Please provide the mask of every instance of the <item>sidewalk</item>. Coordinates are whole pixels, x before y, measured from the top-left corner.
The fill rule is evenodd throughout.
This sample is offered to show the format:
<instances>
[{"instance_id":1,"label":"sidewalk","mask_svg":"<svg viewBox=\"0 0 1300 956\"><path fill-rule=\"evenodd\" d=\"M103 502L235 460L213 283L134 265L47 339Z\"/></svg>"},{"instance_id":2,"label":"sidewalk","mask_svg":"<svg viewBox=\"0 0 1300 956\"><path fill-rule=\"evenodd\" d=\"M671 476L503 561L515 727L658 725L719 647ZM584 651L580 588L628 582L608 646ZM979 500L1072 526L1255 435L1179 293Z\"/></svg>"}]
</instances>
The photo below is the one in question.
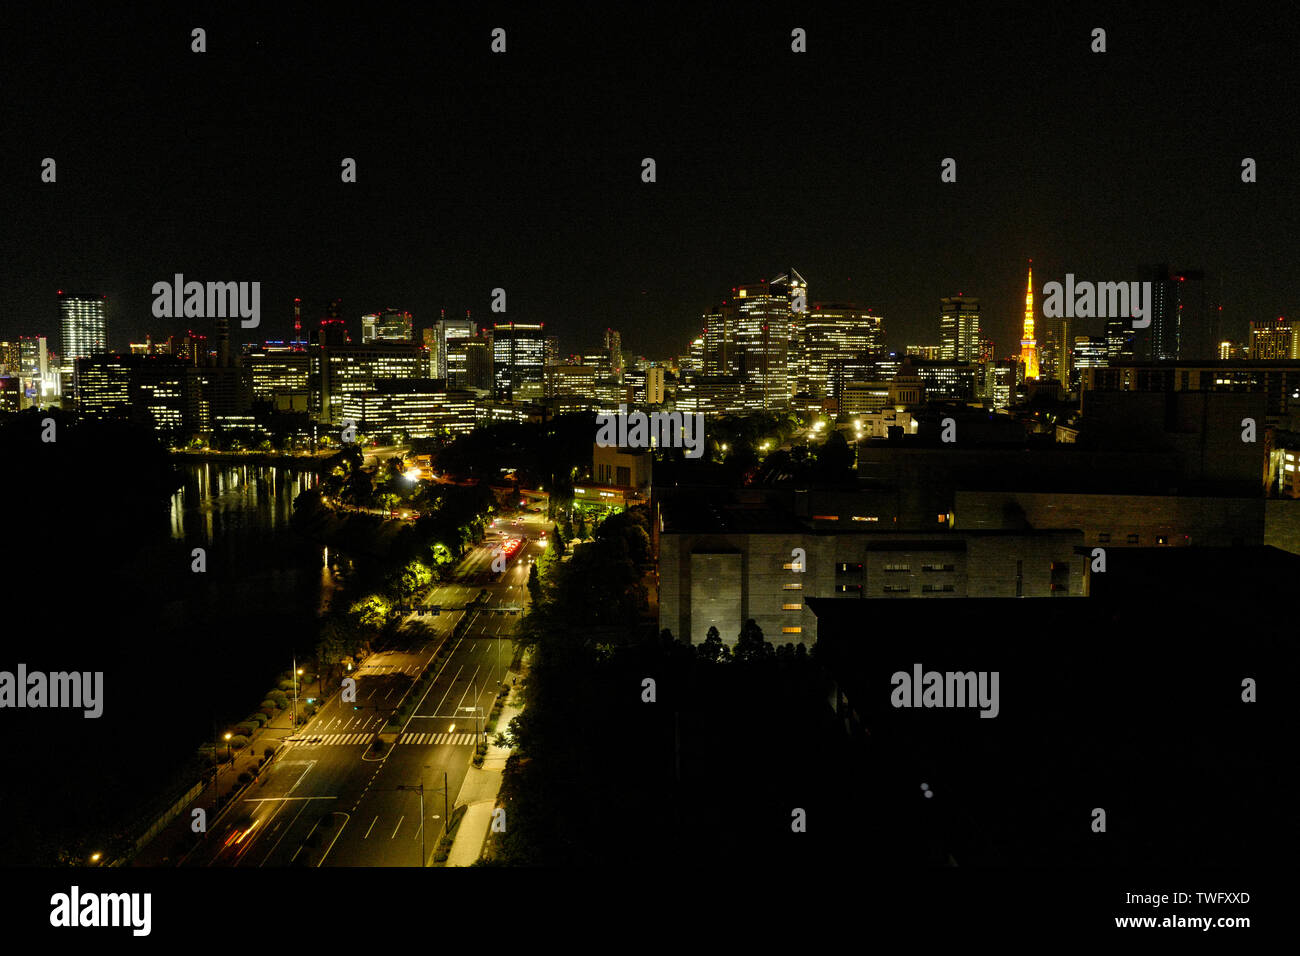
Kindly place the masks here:
<instances>
[{"instance_id":1,"label":"sidewalk","mask_svg":"<svg viewBox=\"0 0 1300 956\"><path fill-rule=\"evenodd\" d=\"M511 749L496 745L494 733L489 739L489 746L481 769L470 766L454 805L466 805L466 812L458 827L445 866L471 866L478 860L491 826L493 813L503 778L503 771ZM499 733L507 728L510 720L522 710L519 684L513 684L496 724ZM528 663L526 654L518 678L527 675Z\"/></svg>"},{"instance_id":2,"label":"sidewalk","mask_svg":"<svg viewBox=\"0 0 1300 956\"><path fill-rule=\"evenodd\" d=\"M141 867L175 866L190 844L192 834L193 810L200 808L206 811L206 824L209 835L215 832L217 816L229 806L229 801L219 809L213 809L217 794L229 794L243 787L238 782L238 775L245 771L257 777L259 760L267 747L278 748L283 741L292 735L292 704L288 709L281 711L250 738L250 745L237 753L233 770L230 762L223 762L216 778L216 792L208 770L208 783L195 799L189 804L135 856L129 865ZM268 769L273 764L267 763L262 769ZM218 749L223 750L224 739Z\"/></svg>"}]
</instances>

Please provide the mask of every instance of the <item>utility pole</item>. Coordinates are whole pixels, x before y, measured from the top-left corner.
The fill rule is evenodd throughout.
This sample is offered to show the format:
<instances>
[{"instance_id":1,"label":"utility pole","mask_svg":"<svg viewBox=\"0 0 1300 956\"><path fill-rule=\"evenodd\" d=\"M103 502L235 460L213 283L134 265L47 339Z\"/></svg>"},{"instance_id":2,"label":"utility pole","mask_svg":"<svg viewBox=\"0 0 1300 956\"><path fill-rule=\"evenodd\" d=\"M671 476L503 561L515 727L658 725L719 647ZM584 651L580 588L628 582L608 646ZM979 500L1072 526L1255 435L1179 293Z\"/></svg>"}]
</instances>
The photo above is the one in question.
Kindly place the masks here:
<instances>
[{"instance_id":1,"label":"utility pole","mask_svg":"<svg viewBox=\"0 0 1300 956\"><path fill-rule=\"evenodd\" d=\"M417 790L420 798L420 823L421 857L420 866L425 868L427 859L425 837L425 817L424 788L422 776L418 786L399 785L395 788L398 790Z\"/></svg>"},{"instance_id":2,"label":"utility pole","mask_svg":"<svg viewBox=\"0 0 1300 956\"><path fill-rule=\"evenodd\" d=\"M450 822L449 807L449 795L448 772L443 769L444 781L444 787L441 789L444 796L444 832L449 831Z\"/></svg>"}]
</instances>

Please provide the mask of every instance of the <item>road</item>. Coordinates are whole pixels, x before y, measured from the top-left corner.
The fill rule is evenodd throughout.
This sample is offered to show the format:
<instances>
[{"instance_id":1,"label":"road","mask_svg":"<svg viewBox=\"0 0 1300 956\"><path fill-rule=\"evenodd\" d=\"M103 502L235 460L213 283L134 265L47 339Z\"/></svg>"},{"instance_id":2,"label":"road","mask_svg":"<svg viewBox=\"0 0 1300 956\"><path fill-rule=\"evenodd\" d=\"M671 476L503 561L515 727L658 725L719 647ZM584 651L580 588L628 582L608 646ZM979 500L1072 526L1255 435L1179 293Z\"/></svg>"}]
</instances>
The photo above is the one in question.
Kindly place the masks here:
<instances>
[{"instance_id":1,"label":"road","mask_svg":"<svg viewBox=\"0 0 1300 956\"><path fill-rule=\"evenodd\" d=\"M259 783L215 824L208 841L185 862L191 866L420 866L422 824L425 828L424 853L431 862L447 812L464 780L480 730L514 654L510 637L520 617L505 610L526 607L528 564L541 553L540 534L550 524L534 515L505 517L498 525L528 542L499 574L492 569L497 533L463 557L452 580L434 589L425 603L462 609L486 589L486 599L469 610L445 610L437 616L409 617L403 625L404 647L372 655L356 673L357 704L343 704L336 692L285 749ZM370 744L438 646L465 615L470 621L416 707L395 744L376 755ZM423 822L418 788L422 779L425 787Z\"/></svg>"}]
</instances>

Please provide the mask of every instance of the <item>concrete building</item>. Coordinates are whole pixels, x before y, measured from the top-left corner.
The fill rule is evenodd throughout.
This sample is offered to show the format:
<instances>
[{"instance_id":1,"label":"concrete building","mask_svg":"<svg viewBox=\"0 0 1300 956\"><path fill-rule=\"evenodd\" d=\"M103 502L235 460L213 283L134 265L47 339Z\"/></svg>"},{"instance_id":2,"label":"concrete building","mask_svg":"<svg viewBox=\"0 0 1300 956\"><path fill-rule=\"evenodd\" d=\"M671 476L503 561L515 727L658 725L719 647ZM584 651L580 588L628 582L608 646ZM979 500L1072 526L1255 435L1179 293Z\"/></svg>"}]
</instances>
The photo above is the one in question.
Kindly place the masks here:
<instances>
[{"instance_id":1,"label":"concrete building","mask_svg":"<svg viewBox=\"0 0 1300 956\"><path fill-rule=\"evenodd\" d=\"M882 600L972 597L1074 597L1087 595L1088 569L1081 533L1074 530L960 531L937 525L935 531L858 530L866 525L840 530L818 529L779 510L747 508L725 509L693 508L683 515L673 501L659 509L659 626L683 641L702 642L709 627L717 627L724 642L735 644L745 619L754 619L771 642L816 643L816 619L804 602L812 596Z\"/></svg>"},{"instance_id":2,"label":"concrete building","mask_svg":"<svg viewBox=\"0 0 1300 956\"><path fill-rule=\"evenodd\" d=\"M372 388L352 392L343 398L341 417L355 421L360 432L373 436L386 436L401 432L411 439L432 437L441 434L462 434L473 430L477 423L476 396L468 390L448 390L443 380L418 378L378 380Z\"/></svg>"}]
</instances>

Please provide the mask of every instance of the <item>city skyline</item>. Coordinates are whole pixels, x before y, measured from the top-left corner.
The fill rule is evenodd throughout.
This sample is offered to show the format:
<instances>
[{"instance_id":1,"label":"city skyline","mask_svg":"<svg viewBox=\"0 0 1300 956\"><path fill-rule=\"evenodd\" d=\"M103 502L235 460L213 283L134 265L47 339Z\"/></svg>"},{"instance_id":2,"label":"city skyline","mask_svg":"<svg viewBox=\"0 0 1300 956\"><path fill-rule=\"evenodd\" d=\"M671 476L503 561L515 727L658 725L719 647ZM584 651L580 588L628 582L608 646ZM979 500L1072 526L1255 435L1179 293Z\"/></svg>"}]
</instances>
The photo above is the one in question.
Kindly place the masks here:
<instances>
[{"instance_id":1,"label":"city skyline","mask_svg":"<svg viewBox=\"0 0 1300 956\"><path fill-rule=\"evenodd\" d=\"M435 19L369 20L348 38L297 30L291 18L222 21L206 58L168 49L162 31L130 14L89 11L82 20L50 13L49 36L58 35L79 71L62 82L44 83L39 42L16 50L12 94L30 104L10 131L31 150L3 157L6 274L0 279L0 338L53 330L50 295L57 288L88 286L109 296L113 345L148 331L149 287L174 273L264 283L265 323L280 330L294 296L342 297L351 315L388 307L411 310L425 324L441 309L486 312L494 287L510 293L509 319L547 324L584 343L617 326L643 355L679 353L720 293L733 284L776 275L788 261L807 271L813 296L852 301L892 316L900 339L928 337L940 296L978 295L1000 355L1019 338L1025 259L1045 278L1072 273L1124 280L1154 261L1206 268L1231 328L1300 311L1300 292L1284 280L1300 252L1300 236L1289 224L1297 130L1269 121L1271 105L1296 91L1293 75L1259 69L1280 39L1228 15L1207 23L1129 10L1109 16L1109 51L1094 55L1085 39L1094 25L1081 13L1004 18L969 11L872 24L813 10L804 23L815 55L840 64L825 76L778 57L765 71L748 65L751 52L788 48L788 28L704 12L645 43L600 20L573 31L534 12L514 21L511 54L493 60L470 23L451 31ZM424 61L424 26L443 37L432 77L320 77L314 63L373 54ZM796 140L835 142L835 149L777 149L733 120L743 102L799 114ZM938 95L934 71L943 60L935 35L980 48L978 82ZM451 79L460 94L411 115L371 109ZM1191 108L1223 145L1149 153L1142 144L1187 143ZM1176 76L1179 110L1161 106L1169 77ZM339 182L340 160L357 159L357 182ZM41 182L41 157L58 161L57 183ZM193 114L199 124L155 124L154 117ZM595 78L571 65L596 49ZM1257 182L1241 182L1244 157L1258 162ZM640 181L644 157L657 160L656 182ZM941 161L957 160L956 182L941 182ZM174 13L163 24L187 36L192 25ZM780 200L793 187L800 192L795 213ZM1206 34L1215 36L1216 57L1201 56ZM710 84L723 65L738 79ZM254 98L265 106L254 118L244 108Z\"/></svg>"},{"instance_id":2,"label":"city skyline","mask_svg":"<svg viewBox=\"0 0 1300 956\"><path fill-rule=\"evenodd\" d=\"M289 295L268 299L257 329L230 329L232 348L293 340L297 309L301 307L303 336L310 338L320 329L320 322L340 306L342 322L355 342L361 342L367 319L393 310L413 318L412 341L419 342L421 333L447 318L468 319L481 329L496 324L543 324L562 335L567 351L574 354L599 345L606 328L617 327L634 339L644 337L646 328L612 322L583 334L581 342L571 336L570 321L537 323L514 312L492 312L493 290L485 291L482 309L437 307L423 310L400 305L354 307L341 297L326 293L313 296ZM845 304L889 318L885 329L889 350L901 353L905 345L941 343L944 302L965 298L979 301L979 335L993 341L995 357L1010 358L1023 352L1022 332L1031 307L1035 322L1044 322L1043 287L1076 269L1071 268L1041 275L1038 285L1027 290L1021 283L1015 318L990 310L980 285L936 294L930 314L907 321L869 295L856 300L831 291L821 292L815 281L808 284L808 306ZM151 336L154 341L184 337L189 331L215 339L216 328L210 319L160 319L153 317L122 322L122 307L107 293L94 293L103 298L109 352L126 352L129 345ZM693 319L685 306L674 311L685 332L663 352L632 347L629 352L658 362L687 355L691 340L704 330L705 317L738 288L723 282L714 301ZM1287 318L1283 312L1244 317L1220 313L1221 333L1210 346L1208 331L1197 342L1206 348L1205 358L1212 357L1220 341L1247 342L1251 328ZM20 326L11 317L8 332L0 322L0 340L44 335L56 352L55 343L62 345L58 302L65 296L61 286L53 296L51 332L34 324ZM1096 317L1071 324L1070 338L1104 333L1106 318ZM1147 264L1107 278L1127 282L1160 267ZM1006 334L994 335L988 325L989 319ZM388 301L394 297L380 295L371 299ZM114 330L124 326L139 332Z\"/></svg>"}]
</instances>

